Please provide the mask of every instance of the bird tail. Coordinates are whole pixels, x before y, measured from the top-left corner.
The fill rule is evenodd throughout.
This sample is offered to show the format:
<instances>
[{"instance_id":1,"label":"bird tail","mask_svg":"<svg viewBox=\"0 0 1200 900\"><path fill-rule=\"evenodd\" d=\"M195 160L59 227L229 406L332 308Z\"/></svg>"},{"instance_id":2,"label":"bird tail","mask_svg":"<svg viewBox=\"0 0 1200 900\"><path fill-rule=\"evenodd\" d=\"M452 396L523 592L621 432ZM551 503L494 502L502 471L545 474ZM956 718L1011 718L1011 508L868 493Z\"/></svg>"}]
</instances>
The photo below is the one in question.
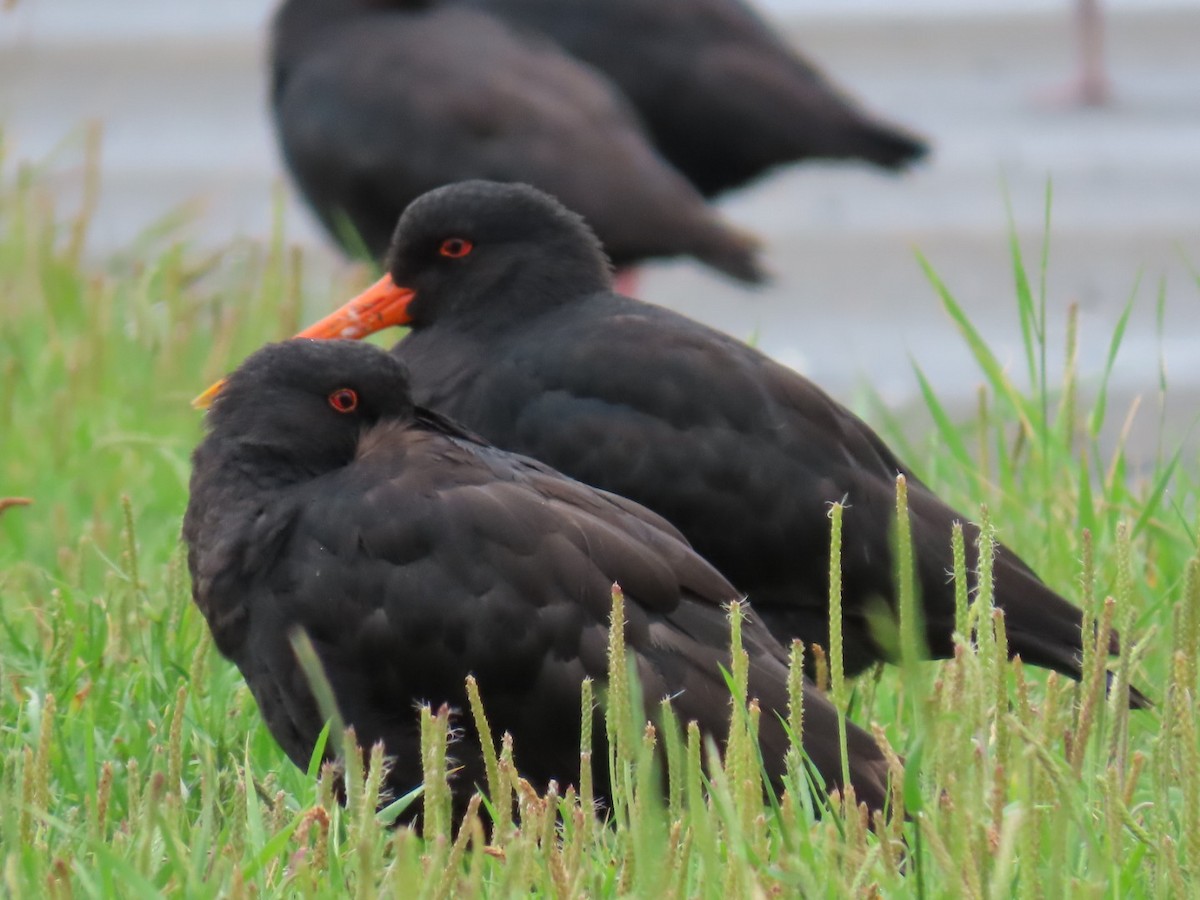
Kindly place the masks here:
<instances>
[{"instance_id":1,"label":"bird tail","mask_svg":"<svg viewBox=\"0 0 1200 900\"><path fill-rule=\"evenodd\" d=\"M1010 656L1021 656L1024 662L1058 671L1076 680L1082 680L1083 619L1081 610L1054 592L1006 548L997 547L996 566L997 606L1003 609ZM1131 684L1129 704L1132 709L1144 709L1153 705L1147 696ZM1115 630L1110 636L1107 651L1110 656L1120 654L1120 641ZM1107 677L1110 687L1114 681L1113 673L1109 672Z\"/></svg>"},{"instance_id":2,"label":"bird tail","mask_svg":"<svg viewBox=\"0 0 1200 900\"><path fill-rule=\"evenodd\" d=\"M714 218L709 222L709 226L697 235L695 256L708 265L741 282L756 285L765 284L770 278L759 257L763 245L761 239L751 233L718 221Z\"/></svg>"},{"instance_id":3,"label":"bird tail","mask_svg":"<svg viewBox=\"0 0 1200 900\"><path fill-rule=\"evenodd\" d=\"M872 122L865 121L860 124L856 150L856 155L862 159L880 167L894 171L902 170L924 158L929 153L929 147L926 142L899 129Z\"/></svg>"}]
</instances>

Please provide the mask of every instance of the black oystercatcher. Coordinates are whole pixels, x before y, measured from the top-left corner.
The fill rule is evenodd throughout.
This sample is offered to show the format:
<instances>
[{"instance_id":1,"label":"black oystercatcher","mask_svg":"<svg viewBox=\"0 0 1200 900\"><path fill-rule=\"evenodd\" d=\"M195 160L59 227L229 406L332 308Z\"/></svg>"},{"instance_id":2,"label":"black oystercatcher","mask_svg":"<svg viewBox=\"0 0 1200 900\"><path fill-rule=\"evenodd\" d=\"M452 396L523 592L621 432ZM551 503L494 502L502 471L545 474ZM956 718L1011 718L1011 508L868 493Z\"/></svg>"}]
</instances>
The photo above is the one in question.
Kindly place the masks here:
<instances>
[{"instance_id":1,"label":"black oystercatcher","mask_svg":"<svg viewBox=\"0 0 1200 900\"><path fill-rule=\"evenodd\" d=\"M421 782L416 703L426 701L466 710L465 677L476 676L493 731L513 734L520 773L536 785L578 783L581 681L605 676L611 586L617 581L626 593L627 640L649 708L668 695L679 715L719 741L727 732L729 693L720 668L729 666L727 604L740 595L659 516L634 503L576 482L533 460L498 450L437 414L413 406L404 365L379 348L347 341L293 341L260 349L227 380L207 415L209 434L197 448L184 530L195 600L207 619L217 646L243 673L275 738L294 762L306 767L323 722L288 638L298 628L311 638L344 718L365 746L381 740L394 760L388 786L402 794ZM751 693L762 702L761 743L766 770L778 777L789 742L778 717L787 711L785 651L759 622L744 623ZM805 687L803 747L830 787L842 781L836 717L824 694ZM849 725L849 774L859 799L881 809L886 799L887 763L870 735ZM484 776L477 734L469 714L455 721L462 735L451 751L462 768L453 786L459 810ZM595 724L598 790L607 791L602 720Z\"/></svg>"},{"instance_id":2,"label":"black oystercatcher","mask_svg":"<svg viewBox=\"0 0 1200 900\"><path fill-rule=\"evenodd\" d=\"M518 34L482 11L436 4L374 3L364 0L288 0L275 17L272 54L272 99L277 135L288 166L299 187L328 230L347 248L362 247L378 260L384 253L399 214L412 199L433 187L468 178L526 182L550 192L587 217L616 265L628 265L647 258L690 255L733 277L750 282L761 280L756 240L721 221L696 190L655 151L626 101L604 76L538 35Z\"/></svg>"},{"instance_id":3,"label":"black oystercatcher","mask_svg":"<svg viewBox=\"0 0 1200 900\"><path fill-rule=\"evenodd\" d=\"M874 118L832 84L746 3L734 0L466 0L500 17L550 36L574 56L604 72L635 105L660 152L707 196L743 185L776 166L812 158L862 160L887 169L900 169L925 155L923 140Z\"/></svg>"},{"instance_id":4,"label":"black oystercatcher","mask_svg":"<svg viewBox=\"0 0 1200 900\"><path fill-rule=\"evenodd\" d=\"M846 502L843 539L845 664L851 674L889 657L878 621L893 616L896 604L890 542L896 476L905 473L928 648L934 658L953 653L952 523L966 520L921 483L869 427L812 383L737 340L663 308L612 293L601 247L581 218L529 187L478 182L440 188L413 203L400 220L390 258L390 275L304 335L358 337L395 323L413 329L392 351L410 365L415 399L461 421L501 447L533 456L580 480L639 502L673 522L697 550L737 586L779 638L827 643L829 503ZM995 603L1005 612L1010 652L1028 662L1080 678L1081 611L1052 590L1012 551L1000 545L995 556ZM967 524L968 563L974 570L977 529Z\"/></svg>"}]
</instances>

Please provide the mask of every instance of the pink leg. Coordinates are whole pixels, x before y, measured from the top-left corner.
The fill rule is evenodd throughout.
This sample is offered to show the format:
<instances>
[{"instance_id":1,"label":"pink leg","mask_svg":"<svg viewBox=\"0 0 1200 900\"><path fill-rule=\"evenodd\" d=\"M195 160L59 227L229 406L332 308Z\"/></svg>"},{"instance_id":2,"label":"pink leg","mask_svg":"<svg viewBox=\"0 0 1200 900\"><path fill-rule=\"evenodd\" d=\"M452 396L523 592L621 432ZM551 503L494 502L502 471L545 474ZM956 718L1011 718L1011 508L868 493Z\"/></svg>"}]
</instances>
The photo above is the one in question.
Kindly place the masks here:
<instances>
[{"instance_id":1,"label":"pink leg","mask_svg":"<svg viewBox=\"0 0 1200 900\"><path fill-rule=\"evenodd\" d=\"M1103 105L1111 99L1111 89L1106 70L1104 55L1104 24L1099 0L1076 0L1080 34L1081 74L1079 84L1079 101L1086 105Z\"/></svg>"},{"instance_id":2,"label":"pink leg","mask_svg":"<svg viewBox=\"0 0 1200 900\"><path fill-rule=\"evenodd\" d=\"M1076 75L1066 83L1042 92L1039 96L1040 100L1054 106L1074 105L1103 106L1112 100L1112 92L1106 69L1104 51L1104 24L1100 0L1071 0L1074 8L1074 30L1077 40L1078 61Z\"/></svg>"},{"instance_id":3,"label":"pink leg","mask_svg":"<svg viewBox=\"0 0 1200 900\"><path fill-rule=\"evenodd\" d=\"M616 293L632 297L636 296L639 280L638 270L633 267L617 269L614 276L614 289Z\"/></svg>"}]
</instances>

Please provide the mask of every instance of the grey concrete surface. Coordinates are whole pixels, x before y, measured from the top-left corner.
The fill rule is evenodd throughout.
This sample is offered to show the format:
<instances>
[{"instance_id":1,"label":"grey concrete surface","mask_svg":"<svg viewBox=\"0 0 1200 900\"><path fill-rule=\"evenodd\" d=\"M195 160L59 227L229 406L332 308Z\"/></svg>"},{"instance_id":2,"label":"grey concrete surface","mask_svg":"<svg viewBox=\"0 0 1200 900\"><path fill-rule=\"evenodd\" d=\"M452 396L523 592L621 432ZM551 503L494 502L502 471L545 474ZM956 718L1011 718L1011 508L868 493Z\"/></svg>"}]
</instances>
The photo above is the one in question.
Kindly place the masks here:
<instances>
[{"instance_id":1,"label":"grey concrete surface","mask_svg":"<svg viewBox=\"0 0 1200 900\"><path fill-rule=\"evenodd\" d=\"M1073 56L1066 2L985 3L969 14L938 0L890 4L861 0L849 5L779 0L797 44L872 108L929 135L936 149L928 164L899 179L844 165L805 166L777 174L721 203L729 217L764 236L774 284L751 294L686 261L647 267L639 293L740 336L754 336L762 348L849 400L869 384L898 409L912 409L917 393L911 363L916 360L950 405L969 406L980 376L916 262L916 249L928 258L1003 359L1019 369L1022 360L1007 240L1006 191L1016 232L1033 265L1040 252L1046 186L1054 190L1047 293L1052 348L1061 348L1068 304L1081 305L1081 369L1093 381L1101 369L1113 326L1140 275L1135 311L1115 373L1119 404L1147 395L1137 434L1151 447L1160 362L1166 366L1171 393L1169 442L1184 436L1200 408L1200 279L1188 268L1200 265L1200 3L1123 0L1109 15L1109 49L1117 102L1105 109L1062 108L1046 96L1069 75ZM76 187L80 122L103 122L103 181L92 250L99 253L121 246L168 211L190 202L196 210L180 233L205 245L267 233L281 176L265 115L261 28L270 4L222 1L206 6L138 2L114 5L121 15L75 0L21 0L15 13L0 14L0 112L11 160L56 157L46 167L58 178L68 204ZM305 211L289 196L285 207L288 233L326 266L338 265ZM1158 334L1154 303L1161 282L1167 294L1165 328Z\"/></svg>"}]
</instances>

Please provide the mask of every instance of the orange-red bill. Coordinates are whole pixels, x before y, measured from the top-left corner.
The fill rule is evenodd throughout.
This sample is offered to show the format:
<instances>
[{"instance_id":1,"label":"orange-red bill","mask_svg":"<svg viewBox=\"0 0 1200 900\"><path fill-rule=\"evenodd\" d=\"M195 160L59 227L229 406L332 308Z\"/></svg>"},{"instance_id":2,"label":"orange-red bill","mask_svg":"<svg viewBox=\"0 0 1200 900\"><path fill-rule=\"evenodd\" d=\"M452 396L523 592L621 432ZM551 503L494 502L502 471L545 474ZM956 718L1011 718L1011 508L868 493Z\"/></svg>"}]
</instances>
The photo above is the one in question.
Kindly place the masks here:
<instances>
[{"instance_id":1,"label":"orange-red bill","mask_svg":"<svg viewBox=\"0 0 1200 900\"><path fill-rule=\"evenodd\" d=\"M389 327L409 324L411 320L407 307L416 294L413 290L396 286L390 275L386 275L377 282L333 313L297 334L297 338L332 339L340 338L360 339Z\"/></svg>"},{"instance_id":2,"label":"orange-red bill","mask_svg":"<svg viewBox=\"0 0 1200 900\"><path fill-rule=\"evenodd\" d=\"M408 305L416 294L413 290L396 286L389 274L385 276L333 313L295 335L296 338L324 339L361 339L389 327L409 324ZM191 405L198 409L207 409L222 389L226 379L221 379L191 401Z\"/></svg>"}]
</instances>

